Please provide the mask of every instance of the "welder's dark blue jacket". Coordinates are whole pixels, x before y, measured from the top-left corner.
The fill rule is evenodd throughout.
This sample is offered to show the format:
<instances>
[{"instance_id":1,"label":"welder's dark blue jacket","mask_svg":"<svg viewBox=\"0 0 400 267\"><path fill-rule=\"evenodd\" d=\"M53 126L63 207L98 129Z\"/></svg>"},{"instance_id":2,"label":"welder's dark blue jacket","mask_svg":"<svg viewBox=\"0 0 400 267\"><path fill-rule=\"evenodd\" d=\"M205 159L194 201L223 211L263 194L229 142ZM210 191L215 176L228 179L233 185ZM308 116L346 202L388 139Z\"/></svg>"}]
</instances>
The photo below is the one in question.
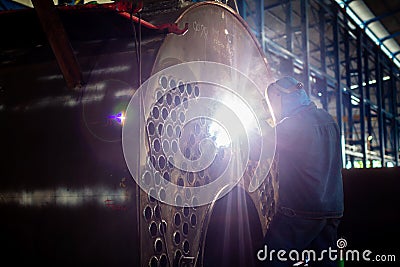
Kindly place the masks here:
<instances>
[{"instance_id":1,"label":"welder's dark blue jacket","mask_svg":"<svg viewBox=\"0 0 400 267\"><path fill-rule=\"evenodd\" d=\"M313 219L342 217L344 207L342 177L341 173L342 165L340 132L337 124L329 113L322 109L317 108L315 104L309 100L303 89L296 93L303 93L303 98L289 99L282 98L282 111L285 118L276 126L277 134L278 176L279 184L278 211L287 215Z\"/></svg>"}]
</instances>

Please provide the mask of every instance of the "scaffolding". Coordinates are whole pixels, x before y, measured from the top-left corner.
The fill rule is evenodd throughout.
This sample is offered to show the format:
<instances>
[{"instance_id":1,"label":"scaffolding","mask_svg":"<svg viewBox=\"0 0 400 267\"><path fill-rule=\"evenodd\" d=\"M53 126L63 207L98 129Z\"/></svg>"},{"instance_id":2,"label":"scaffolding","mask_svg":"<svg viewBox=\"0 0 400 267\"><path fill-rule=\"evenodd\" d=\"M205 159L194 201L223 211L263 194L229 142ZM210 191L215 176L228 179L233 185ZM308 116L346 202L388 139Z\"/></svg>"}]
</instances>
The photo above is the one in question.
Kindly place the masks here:
<instances>
[{"instance_id":1,"label":"scaffolding","mask_svg":"<svg viewBox=\"0 0 400 267\"><path fill-rule=\"evenodd\" d=\"M362 168L399 166L399 146L400 76L398 66L382 50L382 42L377 44L367 35L366 28L362 29L335 0L240 0L236 2L240 14L245 19L260 42L272 69L277 76L292 75L304 82L307 91L316 104L331 113L337 121L341 130L344 167L349 168L355 167Z\"/></svg>"}]
</instances>

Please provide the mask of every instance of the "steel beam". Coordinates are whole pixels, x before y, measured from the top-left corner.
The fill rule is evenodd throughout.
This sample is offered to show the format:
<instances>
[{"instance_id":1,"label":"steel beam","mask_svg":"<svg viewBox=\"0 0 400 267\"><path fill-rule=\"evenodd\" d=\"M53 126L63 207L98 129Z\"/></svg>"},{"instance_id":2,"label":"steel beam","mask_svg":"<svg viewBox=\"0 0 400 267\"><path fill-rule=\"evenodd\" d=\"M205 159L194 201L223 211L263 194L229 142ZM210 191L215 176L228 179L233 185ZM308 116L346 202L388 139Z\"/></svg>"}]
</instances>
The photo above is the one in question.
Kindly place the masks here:
<instances>
[{"instance_id":1,"label":"steel beam","mask_svg":"<svg viewBox=\"0 0 400 267\"><path fill-rule=\"evenodd\" d=\"M263 51L265 51L265 36L264 27L265 23L264 4L264 0L258 0L258 3L259 23L258 25L260 34L259 39L260 40Z\"/></svg>"},{"instance_id":2,"label":"steel beam","mask_svg":"<svg viewBox=\"0 0 400 267\"><path fill-rule=\"evenodd\" d=\"M349 92L350 91L351 85L351 75L350 77L351 72L350 67L351 67L350 48L350 37L348 31L344 31L343 38L344 38L345 68L345 72L346 88ZM353 144L353 120L352 111L351 94L349 93L347 98L346 98L347 116L348 117L347 122L344 126L346 134L346 138L348 137L351 142L349 142L352 146ZM352 166L353 164L353 159L352 161Z\"/></svg>"},{"instance_id":3,"label":"steel beam","mask_svg":"<svg viewBox=\"0 0 400 267\"><path fill-rule=\"evenodd\" d=\"M310 95L310 67L309 40L309 19L308 14L309 0L301 0L300 4L301 14L301 23L302 39L303 57L302 55L303 61L303 77L304 87L308 95Z\"/></svg>"},{"instance_id":4,"label":"steel beam","mask_svg":"<svg viewBox=\"0 0 400 267\"><path fill-rule=\"evenodd\" d=\"M57 61L69 89L74 89L80 88L83 84L83 79L80 67L62 23L52 0L32 0L32 3L36 11L44 31L46 35Z\"/></svg>"},{"instance_id":5,"label":"steel beam","mask_svg":"<svg viewBox=\"0 0 400 267\"><path fill-rule=\"evenodd\" d=\"M286 4L285 12L286 14L285 24L286 42L286 48L289 52L293 53L293 34L292 30L293 20L293 16L292 3L293 2L289 1ZM294 67L293 62L293 58L289 57L287 61L287 66L291 66L291 69L287 69L284 71L290 75L294 75L293 71Z\"/></svg>"},{"instance_id":6,"label":"steel beam","mask_svg":"<svg viewBox=\"0 0 400 267\"><path fill-rule=\"evenodd\" d=\"M385 42L385 41L396 37L400 35L400 31L399 31L397 32L396 32L387 36L386 36L383 38L382 38L378 40L382 43Z\"/></svg>"},{"instance_id":7,"label":"steel beam","mask_svg":"<svg viewBox=\"0 0 400 267\"><path fill-rule=\"evenodd\" d=\"M340 61L339 48L340 42L339 23L339 19L337 16L333 21L334 48L335 65L336 89L336 112L337 122L339 126L341 139L342 155L342 162L344 168L345 166L345 141L343 119L342 120L343 112L343 97L341 85L340 68Z\"/></svg>"},{"instance_id":8,"label":"steel beam","mask_svg":"<svg viewBox=\"0 0 400 267\"><path fill-rule=\"evenodd\" d=\"M384 119L382 109L383 111L382 104L382 74L380 60L381 62L380 56L380 52L381 51L377 50L375 56L375 67L376 67L375 71L376 89L377 87L376 94L378 108L377 112L378 120L378 127L379 149L382 167L386 166L385 165L385 147L384 142L385 144L384 135Z\"/></svg>"},{"instance_id":9,"label":"steel beam","mask_svg":"<svg viewBox=\"0 0 400 267\"><path fill-rule=\"evenodd\" d=\"M359 118L361 136L360 141L362 157L363 168L366 168L367 164L367 144L365 136L366 135L365 118L365 103L364 98L365 98L364 94L363 79L363 68L362 64L363 60L363 45L362 47L363 39L363 34L360 28L357 32L357 66L358 80L357 82L359 91L360 101L359 105L360 107L360 120Z\"/></svg>"},{"instance_id":10,"label":"steel beam","mask_svg":"<svg viewBox=\"0 0 400 267\"><path fill-rule=\"evenodd\" d=\"M326 23L325 22L325 10L321 8L319 11L319 20L320 36L319 34L320 42L320 51L321 71L326 74L326 52L325 35L326 37L325 27ZM322 89L321 102L322 105L325 110L328 110L327 86L327 83L326 78L322 78L324 79L321 79L322 83L321 85Z\"/></svg>"},{"instance_id":11,"label":"steel beam","mask_svg":"<svg viewBox=\"0 0 400 267\"><path fill-rule=\"evenodd\" d=\"M382 19L387 17L392 16L397 13L400 12L400 8L398 8L396 9L391 11L383 14L379 16L376 16L364 22L363 24L366 26L373 22L378 21Z\"/></svg>"},{"instance_id":12,"label":"steel beam","mask_svg":"<svg viewBox=\"0 0 400 267\"><path fill-rule=\"evenodd\" d=\"M397 89L396 80L395 67L393 66L391 70L391 81L392 93L391 97L392 101L392 110L394 118L393 117L392 124L393 148L393 152L395 160L395 165L399 167L399 134L400 126L397 118L398 118L399 115L397 111L397 104L398 106L397 99Z\"/></svg>"}]
</instances>

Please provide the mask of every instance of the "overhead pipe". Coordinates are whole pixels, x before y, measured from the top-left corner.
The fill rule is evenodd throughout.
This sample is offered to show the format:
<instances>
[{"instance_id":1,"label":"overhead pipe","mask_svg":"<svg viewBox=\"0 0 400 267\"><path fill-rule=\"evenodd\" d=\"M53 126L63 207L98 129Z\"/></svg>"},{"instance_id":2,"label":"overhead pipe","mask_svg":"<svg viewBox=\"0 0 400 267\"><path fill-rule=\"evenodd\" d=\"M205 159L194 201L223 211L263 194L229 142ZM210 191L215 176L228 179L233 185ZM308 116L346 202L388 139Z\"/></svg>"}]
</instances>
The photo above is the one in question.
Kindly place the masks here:
<instances>
[{"instance_id":1,"label":"overhead pipe","mask_svg":"<svg viewBox=\"0 0 400 267\"><path fill-rule=\"evenodd\" d=\"M47 37L62 73L69 89L73 89L80 88L83 84L83 79L79 64L76 58L61 20L56 11L54 4L52 0L31 0L37 13L43 29Z\"/></svg>"},{"instance_id":2,"label":"overhead pipe","mask_svg":"<svg viewBox=\"0 0 400 267\"><path fill-rule=\"evenodd\" d=\"M57 7L61 10L82 9L107 9L115 11L123 17L143 26L148 29L153 30L159 31L163 33L172 33L180 35L186 33L188 29L188 24L186 23L184 28L180 29L176 23L168 23L157 25L155 25L135 15L141 12L143 8L144 4L143 5L143 0L140 0L136 7L132 5L134 4L130 1L118 1L117 3L101 4L89 4L83 5L65 6L61 6Z\"/></svg>"}]
</instances>

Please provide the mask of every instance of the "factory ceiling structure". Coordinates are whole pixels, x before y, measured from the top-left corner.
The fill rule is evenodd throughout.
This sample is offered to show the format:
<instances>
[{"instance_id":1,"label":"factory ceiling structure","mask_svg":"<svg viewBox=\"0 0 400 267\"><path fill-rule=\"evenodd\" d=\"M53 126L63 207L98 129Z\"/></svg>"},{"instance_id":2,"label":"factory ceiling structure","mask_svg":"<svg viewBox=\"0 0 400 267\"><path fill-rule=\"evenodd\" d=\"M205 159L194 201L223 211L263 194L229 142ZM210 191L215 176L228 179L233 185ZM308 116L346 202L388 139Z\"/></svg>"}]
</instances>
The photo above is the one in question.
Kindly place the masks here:
<instances>
[{"instance_id":1,"label":"factory ceiling structure","mask_svg":"<svg viewBox=\"0 0 400 267\"><path fill-rule=\"evenodd\" d=\"M395 1L390 2L366 1L310 1L239 1L238 8L240 13L251 26L259 40L275 73L296 75L306 83L311 95L316 96L315 101L335 115L342 129L344 158L347 167L364 167L393 166L398 165L399 136L398 129L399 98L398 94L399 60L399 28L398 20L399 4Z\"/></svg>"}]
</instances>

